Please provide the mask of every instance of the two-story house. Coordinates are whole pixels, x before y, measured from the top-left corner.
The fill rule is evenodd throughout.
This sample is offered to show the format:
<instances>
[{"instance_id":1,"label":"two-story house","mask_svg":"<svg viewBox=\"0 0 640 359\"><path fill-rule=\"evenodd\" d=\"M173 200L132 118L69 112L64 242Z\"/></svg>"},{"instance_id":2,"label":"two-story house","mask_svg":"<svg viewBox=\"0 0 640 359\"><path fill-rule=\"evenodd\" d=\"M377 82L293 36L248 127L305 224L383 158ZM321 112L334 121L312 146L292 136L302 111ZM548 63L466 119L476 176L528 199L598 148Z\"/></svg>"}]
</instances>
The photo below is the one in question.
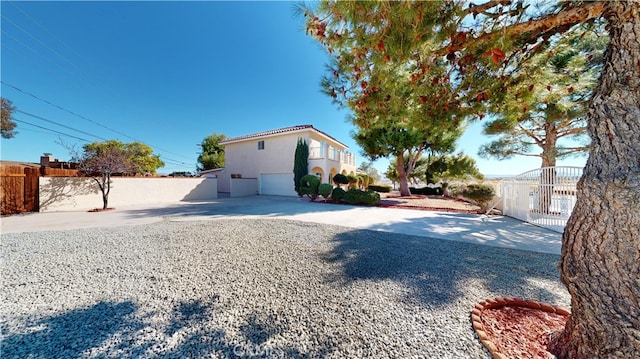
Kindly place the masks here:
<instances>
[{"instance_id":1,"label":"two-story house","mask_svg":"<svg viewBox=\"0 0 640 359\"><path fill-rule=\"evenodd\" d=\"M225 168L208 172L217 174L219 192L229 192L232 196L253 194L295 196L293 171L295 151L299 137L305 140L309 147L309 173L319 176L322 183L330 183L333 176L338 173L347 174L356 172L355 155L347 150L347 146L326 133L316 129L311 125L300 125L226 139L220 142L225 148Z\"/></svg>"}]
</instances>

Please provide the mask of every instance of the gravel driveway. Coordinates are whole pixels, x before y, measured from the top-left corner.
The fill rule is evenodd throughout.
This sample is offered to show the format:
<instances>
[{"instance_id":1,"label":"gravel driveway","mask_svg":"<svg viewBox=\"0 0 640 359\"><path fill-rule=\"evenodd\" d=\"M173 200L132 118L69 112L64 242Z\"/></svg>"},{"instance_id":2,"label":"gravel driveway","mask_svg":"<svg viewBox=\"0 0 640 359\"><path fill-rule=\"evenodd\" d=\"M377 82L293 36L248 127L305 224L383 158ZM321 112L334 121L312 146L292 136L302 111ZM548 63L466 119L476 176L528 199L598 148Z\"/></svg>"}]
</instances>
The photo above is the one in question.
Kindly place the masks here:
<instances>
[{"instance_id":1,"label":"gravel driveway","mask_svg":"<svg viewBox=\"0 0 640 359\"><path fill-rule=\"evenodd\" d=\"M557 255L515 250L451 241L279 219L224 219L194 222L163 222L141 226L64 231L6 234L1 235L2 282L0 308L3 358L212 357L216 358L263 357L490 358L475 336L470 323L470 312L477 301L494 296L519 296L567 307L570 298L558 279Z\"/></svg>"}]
</instances>

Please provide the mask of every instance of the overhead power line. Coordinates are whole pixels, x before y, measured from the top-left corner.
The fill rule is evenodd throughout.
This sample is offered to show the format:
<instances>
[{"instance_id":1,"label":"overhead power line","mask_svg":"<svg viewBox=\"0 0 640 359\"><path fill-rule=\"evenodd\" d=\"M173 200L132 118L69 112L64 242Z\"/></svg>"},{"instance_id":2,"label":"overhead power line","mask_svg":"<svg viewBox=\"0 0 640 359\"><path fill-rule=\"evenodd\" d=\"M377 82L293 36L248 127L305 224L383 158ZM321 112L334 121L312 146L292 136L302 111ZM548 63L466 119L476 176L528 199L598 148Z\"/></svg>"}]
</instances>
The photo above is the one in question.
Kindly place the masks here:
<instances>
[{"instance_id":1,"label":"overhead power line","mask_svg":"<svg viewBox=\"0 0 640 359\"><path fill-rule=\"evenodd\" d=\"M34 124L30 122L13 118L14 121L19 123L23 123L29 125L42 129L55 133L65 136L73 138L86 142L91 142L89 140L72 135L55 130L42 126Z\"/></svg>"},{"instance_id":2,"label":"overhead power line","mask_svg":"<svg viewBox=\"0 0 640 359\"><path fill-rule=\"evenodd\" d=\"M80 133L100 139L106 141L106 139L102 137L93 134L80 130L74 128L46 118L36 115L17 109L14 110L14 111L40 120L60 126Z\"/></svg>"},{"instance_id":3,"label":"overhead power line","mask_svg":"<svg viewBox=\"0 0 640 359\"><path fill-rule=\"evenodd\" d=\"M139 142L144 142L137 139L119 131L104 125L99 122L90 119L84 116L78 114L54 103L38 96L21 89L14 85L8 83L4 81L0 80L3 85L10 87L17 91L34 98L58 109L73 115L84 120L92 123L98 126L118 134L125 137ZM153 144L147 143L147 145L169 154L184 158L193 159L188 157L169 151Z\"/></svg>"},{"instance_id":4,"label":"overhead power line","mask_svg":"<svg viewBox=\"0 0 640 359\"><path fill-rule=\"evenodd\" d=\"M15 112L19 113L50 123L84 134L93 137L100 139L104 141L108 141L108 140L99 136L80 130L75 129L71 127L52 120L20 110L16 109ZM160 155L160 157L163 161L177 165L191 166L195 166L195 164L191 164L187 163ZM72 137L80 139L80 138L70 135L64 134ZM54 131L56 130L47 129L50 131ZM91 141L85 140L87 142ZM33 124L31 125L38 126Z\"/></svg>"},{"instance_id":5,"label":"overhead power line","mask_svg":"<svg viewBox=\"0 0 640 359\"><path fill-rule=\"evenodd\" d=\"M39 128L49 132L68 137L80 140L88 143L92 142L92 141L66 133L32 123L28 121L21 120L14 117L13 120L16 122L25 124ZM183 168L191 168L195 167L195 164L190 164L182 162L167 158L162 158L161 155L161 159L166 163L173 166L177 166Z\"/></svg>"},{"instance_id":6,"label":"overhead power line","mask_svg":"<svg viewBox=\"0 0 640 359\"><path fill-rule=\"evenodd\" d=\"M55 39L66 48L72 52L77 57L81 57L77 51L76 51L68 45L61 39L56 35L46 28L43 24L38 21L24 10L18 6L17 6L15 1L10 1L5 1L11 5L20 12L33 23L35 24L43 30L50 36Z\"/></svg>"},{"instance_id":7,"label":"overhead power line","mask_svg":"<svg viewBox=\"0 0 640 359\"><path fill-rule=\"evenodd\" d=\"M66 62L73 66L75 68L80 71L82 71L80 68L65 57L54 49L50 47L45 43L34 35L20 26L4 15L0 16L18 29L23 32L36 41L42 46L46 49L50 51Z\"/></svg>"}]
</instances>

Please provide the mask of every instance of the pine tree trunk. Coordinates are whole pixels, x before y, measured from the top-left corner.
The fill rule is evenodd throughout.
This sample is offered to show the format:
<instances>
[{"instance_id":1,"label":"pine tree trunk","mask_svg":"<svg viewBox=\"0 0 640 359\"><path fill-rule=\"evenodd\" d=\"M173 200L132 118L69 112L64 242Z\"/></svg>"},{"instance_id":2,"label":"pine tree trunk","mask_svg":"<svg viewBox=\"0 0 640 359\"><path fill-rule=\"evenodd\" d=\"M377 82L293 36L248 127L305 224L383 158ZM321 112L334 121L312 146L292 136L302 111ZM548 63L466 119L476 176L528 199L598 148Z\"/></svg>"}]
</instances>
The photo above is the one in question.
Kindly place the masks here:
<instances>
[{"instance_id":1,"label":"pine tree trunk","mask_svg":"<svg viewBox=\"0 0 640 359\"><path fill-rule=\"evenodd\" d=\"M553 116L545 125L545 133L544 142L541 155L542 159L542 168L549 168L541 170L541 182L539 187L538 212L546 214L549 213L557 175L555 169L551 169L548 167L556 167L556 161L557 129L555 125L556 118Z\"/></svg>"},{"instance_id":2,"label":"pine tree trunk","mask_svg":"<svg viewBox=\"0 0 640 359\"><path fill-rule=\"evenodd\" d=\"M396 156L397 160L397 167L399 187L400 195L403 196L410 196L411 194L408 183L408 175L405 169L404 158L403 154L401 154Z\"/></svg>"},{"instance_id":3,"label":"pine tree trunk","mask_svg":"<svg viewBox=\"0 0 640 359\"><path fill-rule=\"evenodd\" d=\"M589 158L578 186L578 200L564 233L560 268L561 278L571 295L572 314L563 334L554 339L552 349L560 358L640 358L640 13L637 2L607 2L606 16L609 24L611 37L600 81L590 105L588 130L592 140Z\"/></svg>"}]
</instances>

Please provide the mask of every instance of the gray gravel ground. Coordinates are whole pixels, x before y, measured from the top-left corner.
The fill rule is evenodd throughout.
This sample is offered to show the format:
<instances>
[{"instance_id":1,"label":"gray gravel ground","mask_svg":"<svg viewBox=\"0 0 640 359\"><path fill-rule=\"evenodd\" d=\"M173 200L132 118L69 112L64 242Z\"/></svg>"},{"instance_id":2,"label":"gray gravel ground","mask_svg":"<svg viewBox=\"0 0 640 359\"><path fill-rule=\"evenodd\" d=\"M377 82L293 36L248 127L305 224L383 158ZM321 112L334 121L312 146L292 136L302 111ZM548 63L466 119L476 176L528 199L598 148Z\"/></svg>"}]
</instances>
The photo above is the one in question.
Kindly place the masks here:
<instances>
[{"instance_id":1,"label":"gray gravel ground","mask_svg":"<svg viewBox=\"0 0 640 359\"><path fill-rule=\"evenodd\" d=\"M568 307L570 298L558 278L557 255L521 251L465 243L277 219L227 219L198 222L164 222L142 226L1 235L2 280L0 295L1 358L64 358L159 357L180 358L291 357L489 358L488 352L479 343L471 327L470 312L477 301L496 296L518 296Z\"/></svg>"}]
</instances>

